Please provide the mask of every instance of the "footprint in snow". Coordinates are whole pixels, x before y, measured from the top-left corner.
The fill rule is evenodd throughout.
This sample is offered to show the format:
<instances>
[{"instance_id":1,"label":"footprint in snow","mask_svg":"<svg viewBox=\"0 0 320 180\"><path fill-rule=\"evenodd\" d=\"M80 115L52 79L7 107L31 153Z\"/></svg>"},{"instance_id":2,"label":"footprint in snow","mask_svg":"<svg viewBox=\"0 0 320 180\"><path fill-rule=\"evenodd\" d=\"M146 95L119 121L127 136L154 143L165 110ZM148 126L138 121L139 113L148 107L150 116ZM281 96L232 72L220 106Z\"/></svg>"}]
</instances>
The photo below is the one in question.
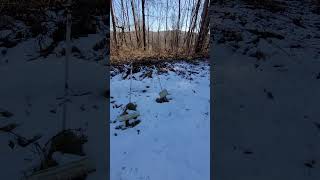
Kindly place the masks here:
<instances>
[{"instance_id":1,"label":"footprint in snow","mask_svg":"<svg viewBox=\"0 0 320 180\"><path fill-rule=\"evenodd\" d=\"M97 105L93 105L92 108L96 110L100 109L99 108Z\"/></svg>"},{"instance_id":2,"label":"footprint in snow","mask_svg":"<svg viewBox=\"0 0 320 180\"><path fill-rule=\"evenodd\" d=\"M84 104L83 103L80 107L81 112L82 111L85 111L86 109Z\"/></svg>"},{"instance_id":3,"label":"footprint in snow","mask_svg":"<svg viewBox=\"0 0 320 180\"><path fill-rule=\"evenodd\" d=\"M314 168L314 167L316 163L316 161L314 160L310 160L312 161L307 161L303 164L308 168Z\"/></svg>"},{"instance_id":4,"label":"footprint in snow","mask_svg":"<svg viewBox=\"0 0 320 180\"><path fill-rule=\"evenodd\" d=\"M320 132L320 123L316 122L314 122L314 124L318 129Z\"/></svg>"},{"instance_id":5,"label":"footprint in snow","mask_svg":"<svg viewBox=\"0 0 320 180\"><path fill-rule=\"evenodd\" d=\"M56 109L52 109L51 111L50 109L50 113L56 114L57 110L56 112Z\"/></svg>"},{"instance_id":6,"label":"footprint in snow","mask_svg":"<svg viewBox=\"0 0 320 180\"><path fill-rule=\"evenodd\" d=\"M265 88L264 91L266 94L268 99L269 99L273 100L274 98L273 94L271 93L273 92L267 91Z\"/></svg>"},{"instance_id":7,"label":"footprint in snow","mask_svg":"<svg viewBox=\"0 0 320 180\"><path fill-rule=\"evenodd\" d=\"M1 117L9 118L13 116L13 113L10 112L6 110L0 110L0 117L3 116Z\"/></svg>"},{"instance_id":8,"label":"footprint in snow","mask_svg":"<svg viewBox=\"0 0 320 180\"><path fill-rule=\"evenodd\" d=\"M246 150L242 152L244 153L242 154L250 155L254 153L250 150Z\"/></svg>"}]
</instances>

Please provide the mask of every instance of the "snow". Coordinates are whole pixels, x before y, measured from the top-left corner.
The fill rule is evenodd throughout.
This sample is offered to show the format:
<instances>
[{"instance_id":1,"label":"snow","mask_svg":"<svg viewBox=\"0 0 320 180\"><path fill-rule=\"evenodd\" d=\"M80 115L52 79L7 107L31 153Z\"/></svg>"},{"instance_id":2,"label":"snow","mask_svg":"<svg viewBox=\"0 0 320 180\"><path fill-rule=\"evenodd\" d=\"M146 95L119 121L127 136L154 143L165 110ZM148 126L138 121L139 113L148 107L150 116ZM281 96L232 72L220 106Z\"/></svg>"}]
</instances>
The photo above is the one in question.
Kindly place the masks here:
<instances>
[{"instance_id":1,"label":"snow","mask_svg":"<svg viewBox=\"0 0 320 180\"><path fill-rule=\"evenodd\" d=\"M235 31L242 33L244 39L238 43L239 49L230 46L233 42L219 43L215 41L212 45L211 57L214 64L214 83L212 87L214 94L214 121L213 125L214 143L213 165L215 169L213 179L259 180L280 179L314 180L320 178L320 173L318 164L320 160L319 127L315 126L319 122L320 112L318 108L320 96L320 82L317 76L320 67L319 50L319 25L314 24L319 20L319 15L311 13L312 6L305 1L287 1L289 6L286 13L272 13L264 10L250 9L241 3L230 2L223 6L218 5L211 9L216 22L222 22L213 28L217 28L215 36L217 41L222 35L222 29L231 28ZM247 32L237 21L241 17L247 20L245 27L253 27L260 30L271 31L284 35L285 39L281 40L273 38L266 38L278 44L279 48L271 45L262 39L257 45L249 42L257 36ZM267 56L264 60L257 60L242 51L248 47L253 51L258 49L264 52ZM290 19L301 15L303 24L308 28L295 26ZM228 12L236 16L236 20L232 20L225 16ZM303 48L289 48L294 44L300 44ZM256 21L258 14L263 17Z\"/></svg>"},{"instance_id":2,"label":"snow","mask_svg":"<svg viewBox=\"0 0 320 180\"><path fill-rule=\"evenodd\" d=\"M37 134L41 134L42 136L39 141L39 145L44 145L49 139L57 133L62 130L62 111L61 98L64 94L64 66L65 58L51 55L46 58L39 58L33 61L28 61L30 54L36 54L36 48L35 39L30 39L19 44L13 48L7 49L7 54L0 59L0 80L1 84L0 93L0 108L13 113L11 118L0 117L0 127L9 123L16 123L20 125L13 131L25 137L30 138ZM67 118L67 128L83 128L88 137L88 141L84 146L86 155L94 162L97 171L89 175L87 179L100 179L107 176L105 169L107 168L106 154L107 150L106 142L107 138L106 130L108 123L102 120L106 119L107 102L102 93L106 90L106 69L99 60L99 62L84 60L73 56L70 60L70 82L71 94L78 94L86 92L91 92L90 94L82 96L71 96L71 101L68 105ZM7 145L9 140L13 140L15 143L14 137L1 131L0 135L1 153L0 162L11 162L6 164L4 169L1 170L0 179L10 179L14 180L19 179L23 176L23 172L35 165L39 165L39 155L30 151L33 149L31 145L26 148L22 148L17 145L12 149ZM90 36L83 38L83 42L91 38L91 41L96 41L97 37ZM79 40L72 44L82 43ZM3 62L7 59L8 63Z\"/></svg>"},{"instance_id":3,"label":"snow","mask_svg":"<svg viewBox=\"0 0 320 180\"><path fill-rule=\"evenodd\" d=\"M111 179L132 180L138 179L151 180L161 180L165 179L186 180L202 179L205 180L210 178L210 133L209 74L209 66L207 62L200 62L198 66L184 62L172 64L175 68L176 72L169 71L157 77L156 70L153 69L153 78L140 79L140 75L146 70L133 74L132 85L132 101L138 105L137 109L140 113L138 119L142 121L135 127L124 130L115 129L115 127L122 123L117 121L113 123L123 110L119 105L125 106L129 101L130 79L122 79L122 75L118 74L111 78L111 99L110 110L112 123L110 125L110 165ZM169 102L163 103L156 103L155 99L158 97L161 90L158 77L163 88L167 89L172 98ZM178 70L186 73L190 70L198 72L186 76L178 75Z\"/></svg>"}]
</instances>

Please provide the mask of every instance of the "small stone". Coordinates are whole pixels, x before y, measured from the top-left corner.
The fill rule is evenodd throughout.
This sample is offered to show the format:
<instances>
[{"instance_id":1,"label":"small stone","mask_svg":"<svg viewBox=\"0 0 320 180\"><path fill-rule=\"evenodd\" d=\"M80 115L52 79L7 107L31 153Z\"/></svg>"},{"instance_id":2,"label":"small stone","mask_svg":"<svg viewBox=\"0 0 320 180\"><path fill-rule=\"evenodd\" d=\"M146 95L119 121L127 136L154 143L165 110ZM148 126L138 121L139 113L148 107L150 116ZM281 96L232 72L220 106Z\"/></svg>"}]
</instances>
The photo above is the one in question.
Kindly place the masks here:
<instances>
[{"instance_id":1,"label":"small stone","mask_svg":"<svg viewBox=\"0 0 320 180\"><path fill-rule=\"evenodd\" d=\"M3 56L7 54L7 50L5 49L4 48L1 52L1 53Z\"/></svg>"},{"instance_id":2,"label":"small stone","mask_svg":"<svg viewBox=\"0 0 320 180\"><path fill-rule=\"evenodd\" d=\"M18 128L18 124L12 123L7 125L6 125L2 127L0 127L0 131L6 132L10 132L16 128L17 126Z\"/></svg>"},{"instance_id":3,"label":"small stone","mask_svg":"<svg viewBox=\"0 0 320 180\"><path fill-rule=\"evenodd\" d=\"M12 149L14 149L15 145L13 141L10 140L8 144L8 146Z\"/></svg>"},{"instance_id":4,"label":"small stone","mask_svg":"<svg viewBox=\"0 0 320 180\"><path fill-rule=\"evenodd\" d=\"M98 106L97 105L93 105L92 107L97 110L98 108Z\"/></svg>"},{"instance_id":5,"label":"small stone","mask_svg":"<svg viewBox=\"0 0 320 180\"><path fill-rule=\"evenodd\" d=\"M314 124L320 131L320 123L316 122L314 122Z\"/></svg>"},{"instance_id":6,"label":"small stone","mask_svg":"<svg viewBox=\"0 0 320 180\"><path fill-rule=\"evenodd\" d=\"M130 110L136 110L137 105L136 105L132 103L128 103L126 106L127 109Z\"/></svg>"},{"instance_id":7,"label":"small stone","mask_svg":"<svg viewBox=\"0 0 320 180\"><path fill-rule=\"evenodd\" d=\"M0 116L2 116L8 118L14 115L12 114L14 113L12 113L8 111L0 111Z\"/></svg>"},{"instance_id":8,"label":"small stone","mask_svg":"<svg viewBox=\"0 0 320 180\"><path fill-rule=\"evenodd\" d=\"M304 165L309 168L314 168L315 161L310 161L312 162L305 162Z\"/></svg>"},{"instance_id":9,"label":"small stone","mask_svg":"<svg viewBox=\"0 0 320 180\"><path fill-rule=\"evenodd\" d=\"M253 154L253 152L249 150L247 150L243 152L245 154L250 155L248 154Z\"/></svg>"},{"instance_id":10,"label":"small stone","mask_svg":"<svg viewBox=\"0 0 320 180\"><path fill-rule=\"evenodd\" d=\"M85 111L86 110L83 104L82 106L81 104L80 109L81 111Z\"/></svg>"}]
</instances>

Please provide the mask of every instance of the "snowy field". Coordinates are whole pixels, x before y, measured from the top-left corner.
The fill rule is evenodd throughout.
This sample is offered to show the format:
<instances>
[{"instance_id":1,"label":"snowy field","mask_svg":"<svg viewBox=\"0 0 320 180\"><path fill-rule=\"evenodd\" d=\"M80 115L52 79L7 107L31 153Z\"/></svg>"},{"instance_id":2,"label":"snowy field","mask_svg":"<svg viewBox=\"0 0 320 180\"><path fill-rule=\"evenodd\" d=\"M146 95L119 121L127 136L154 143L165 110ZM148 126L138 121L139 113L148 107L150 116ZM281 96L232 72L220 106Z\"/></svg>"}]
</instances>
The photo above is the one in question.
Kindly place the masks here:
<instances>
[{"instance_id":1,"label":"snowy field","mask_svg":"<svg viewBox=\"0 0 320 180\"><path fill-rule=\"evenodd\" d=\"M125 130L115 129L121 122L115 121L118 115L122 113L124 107L129 101L129 96L130 82L129 78L123 79L122 74L115 70L110 74L117 74L111 80L111 100L110 108L111 113L110 136L110 171L112 180L193 180L197 179L205 180L209 180L210 176L210 105L209 64L206 62L200 62L196 65L182 62L171 65L173 70L163 73L157 76L157 70L152 69L152 78L141 78L146 71L150 72L150 68L146 68L137 73L133 73L132 84L132 102L137 103L137 110L141 113L138 118L141 122L134 127ZM172 99L168 102L158 104L155 100L161 90L161 87L167 89Z\"/></svg>"},{"instance_id":2,"label":"snowy field","mask_svg":"<svg viewBox=\"0 0 320 180\"><path fill-rule=\"evenodd\" d=\"M29 55L37 54L37 48L34 38L20 43L15 47L1 50L7 53L0 55L0 112L10 112L11 116L0 116L0 127L13 123L19 124L13 131L18 134L28 139L38 135L42 136L37 142L42 146L53 136L62 130L62 99L64 92L64 66L65 60L64 56L58 57L54 54L50 55L46 58L38 58L32 61L27 61L30 59ZM107 105L103 93L106 89L106 80L105 78L106 68L101 61L90 61L75 57L70 58L70 86L71 92L70 100L67 111L67 128L76 129L82 128L84 134L88 136L88 142L84 144L84 151L89 157L96 168L96 172L89 174L88 179L96 180L106 178L106 142L107 136L106 132L107 122L102 120L108 116L106 109ZM29 168L39 165L40 157L33 146L21 147L13 135L0 131L0 160L2 164L0 179L8 179L17 180L22 178L24 172L30 172ZM88 37L75 40L72 45L77 45L85 53L101 36L97 35L93 35ZM62 49L64 45L62 42L58 48ZM57 153L55 157L60 157Z\"/></svg>"}]
</instances>

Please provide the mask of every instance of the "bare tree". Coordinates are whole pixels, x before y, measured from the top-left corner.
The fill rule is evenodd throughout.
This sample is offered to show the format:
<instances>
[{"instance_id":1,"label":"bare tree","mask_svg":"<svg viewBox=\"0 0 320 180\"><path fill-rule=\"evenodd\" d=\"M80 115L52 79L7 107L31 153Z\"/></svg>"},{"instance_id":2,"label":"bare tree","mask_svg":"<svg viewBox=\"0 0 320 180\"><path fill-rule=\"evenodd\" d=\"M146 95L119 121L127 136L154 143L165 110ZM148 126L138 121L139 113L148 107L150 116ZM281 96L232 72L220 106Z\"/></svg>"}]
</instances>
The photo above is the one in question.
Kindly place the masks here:
<instances>
[{"instance_id":1,"label":"bare tree","mask_svg":"<svg viewBox=\"0 0 320 180\"><path fill-rule=\"evenodd\" d=\"M141 46L141 45L139 33L138 21L137 18L134 5L134 0L131 0L132 12L134 20L134 22L136 37L137 42L139 49Z\"/></svg>"},{"instance_id":2,"label":"bare tree","mask_svg":"<svg viewBox=\"0 0 320 180\"><path fill-rule=\"evenodd\" d=\"M197 0L196 5L193 11L190 23L189 30L186 37L186 49L189 53L190 51L190 47L192 43L193 39L194 31L196 27L197 20L200 7L201 1L202 0Z\"/></svg>"},{"instance_id":3,"label":"bare tree","mask_svg":"<svg viewBox=\"0 0 320 180\"><path fill-rule=\"evenodd\" d=\"M166 27L165 32L166 30L165 35L166 33L165 38L165 50L167 46L167 40L168 30L168 26L167 22L168 14L169 7L168 6L168 0L166 0L166 15L165 19Z\"/></svg>"},{"instance_id":4,"label":"bare tree","mask_svg":"<svg viewBox=\"0 0 320 180\"><path fill-rule=\"evenodd\" d=\"M182 57L189 56L191 57L201 55L207 51L209 28L209 21L208 8L211 0L161 0L114 0L114 6L111 13L112 17L112 24L114 27L113 37L112 41L114 42L113 47L129 48L133 50L132 52L149 50L147 52L157 56L165 55L169 57L173 55Z\"/></svg>"},{"instance_id":5,"label":"bare tree","mask_svg":"<svg viewBox=\"0 0 320 180\"><path fill-rule=\"evenodd\" d=\"M150 18L149 9L148 7L147 12L148 16L147 17L148 31L147 29L147 37L148 41L147 39L147 46L149 50L150 40L150 20L149 16Z\"/></svg>"},{"instance_id":6,"label":"bare tree","mask_svg":"<svg viewBox=\"0 0 320 180\"><path fill-rule=\"evenodd\" d=\"M131 34L131 29L130 24L129 13L127 1L126 2L126 13L127 23L128 29L129 33L128 31L130 43L133 45Z\"/></svg>"},{"instance_id":7,"label":"bare tree","mask_svg":"<svg viewBox=\"0 0 320 180\"><path fill-rule=\"evenodd\" d=\"M113 39L115 47L115 50L119 49L118 48L117 38L116 25L114 11L113 7L113 3L111 1L110 6L111 10L111 14L113 29Z\"/></svg>"},{"instance_id":8,"label":"bare tree","mask_svg":"<svg viewBox=\"0 0 320 180\"><path fill-rule=\"evenodd\" d=\"M180 25L181 11L181 0L178 0L178 16L177 25L176 36L176 40L175 45L176 43L176 48L179 49L179 39Z\"/></svg>"},{"instance_id":9,"label":"bare tree","mask_svg":"<svg viewBox=\"0 0 320 180\"><path fill-rule=\"evenodd\" d=\"M198 53L203 49L206 38L208 34L209 28L209 19L208 12L209 4L209 0L205 0L203 8L201 22L200 26L200 30L198 36L195 46L195 53Z\"/></svg>"},{"instance_id":10,"label":"bare tree","mask_svg":"<svg viewBox=\"0 0 320 180\"><path fill-rule=\"evenodd\" d=\"M143 47L145 51L146 49L146 35L145 28L146 30L145 25L145 0L142 0L142 15L143 21L142 19L143 23Z\"/></svg>"},{"instance_id":11,"label":"bare tree","mask_svg":"<svg viewBox=\"0 0 320 180\"><path fill-rule=\"evenodd\" d=\"M123 0L121 0L121 5L122 19L123 23L121 24L123 24L121 28L122 32L122 42L124 42L127 47L128 45L126 39L125 31L126 23L126 18L124 5Z\"/></svg>"}]
</instances>

